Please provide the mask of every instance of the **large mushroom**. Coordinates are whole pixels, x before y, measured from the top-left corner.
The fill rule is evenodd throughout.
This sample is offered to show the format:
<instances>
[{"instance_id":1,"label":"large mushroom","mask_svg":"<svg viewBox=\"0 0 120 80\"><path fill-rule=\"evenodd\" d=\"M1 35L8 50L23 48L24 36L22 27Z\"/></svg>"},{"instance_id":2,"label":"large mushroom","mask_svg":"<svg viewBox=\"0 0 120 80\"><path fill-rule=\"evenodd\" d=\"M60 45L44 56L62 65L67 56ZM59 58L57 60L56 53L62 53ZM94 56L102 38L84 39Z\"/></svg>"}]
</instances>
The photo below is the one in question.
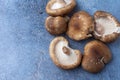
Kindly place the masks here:
<instances>
[{"instance_id":1,"label":"large mushroom","mask_svg":"<svg viewBox=\"0 0 120 80\"><path fill-rule=\"evenodd\" d=\"M65 32L66 32L67 28L67 24L69 19L69 17L65 16L67 17L63 17L59 16L55 17L50 16L46 18L45 24L46 30L50 33L54 35L59 35Z\"/></svg>"},{"instance_id":2,"label":"large mushroom","mask_svg":"<svg viewBox=\"0 0 120 80\"><path fill-rule=\"evenodd\" d=\"M46 11L49 15L54 16L62 16L66 14L67 14L72 11L76 4L76 1L74 0L50 0L47 5L46 7Z\"/></svg>"},{"instance_id":3,"label":"large mushroom","mask_svg":"<svg viewBox=\"0 0 120 80\"><path fill-rule=\"evenodd\" d=\"M94 20L93 19L87 12L83 11L78 11L80 12L75 13L72 17L69 23L68 27L67 34L70 38L78 41L81 40L91 37L93 36L91 34L94 30Z\"/></svg>"},{"instance_id":4,"label":"large mushroom","mask_svg":"<svg viewBox=\"0 0 120 80\"><path fill-rule=\"evenodd\" d=\"M80 66L82 56L81 52L79 50L75 50L69 47L68 45L68 41L63 37L56 37L55 40L54 38L50 44L49 50L50 52L50 56L53 61L57 66L62 68L65 69L72 69L78 66L79 64Z\"/></svg>"},{"instance_id":5,"label":"large mushroom","mask_svg":"<svg viewBox=\"0 0 120 80\"><path fill-rule=\"evenodd\" d=\"M117 39L120 33L120 25L117 19L110 14L110 13L103 11L97 11L96 13L95 11L94 17L95 21L95 25L94 36L95 38L100 40L104 42L111 42Z\"/></svg>"},{"instance_id":6,"label":"large mushroom","mask_svg":"<svg viewBox=\"0 0 120 80\"><path fill-rule=\"evenodd\" d=\"M93 41L92 41L86 44L85 48L84 49L84 53L82 61L82 65L83 69L84 69L89 72L95 73L99 72L104 68L105 64L109 63L112 57L110 50L106 45L99 41L95 40Z\"/></svg>"}]
</instances>

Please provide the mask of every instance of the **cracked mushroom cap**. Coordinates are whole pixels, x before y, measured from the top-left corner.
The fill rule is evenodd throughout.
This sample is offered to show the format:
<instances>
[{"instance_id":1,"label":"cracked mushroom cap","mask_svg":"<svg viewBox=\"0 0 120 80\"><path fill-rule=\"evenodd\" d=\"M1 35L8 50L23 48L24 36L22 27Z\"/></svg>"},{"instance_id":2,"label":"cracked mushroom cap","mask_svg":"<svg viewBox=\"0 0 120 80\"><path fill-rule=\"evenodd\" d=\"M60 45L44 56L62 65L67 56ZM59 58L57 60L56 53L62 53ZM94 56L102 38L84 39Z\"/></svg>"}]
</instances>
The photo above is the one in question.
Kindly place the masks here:
<instances>
[{"instance_id":1,"label":"cracked mushroom cap","mask_svg":"<svg viewBox=\"0 0 120 80\"><path fill-rule=\"evenodd\" d=\"M78 41L81 40L91 37L93 36L91 34L94 30L94 20L93 19L87 12L83 11L78 11L80 12L75 13L72 17L69 23L68 27L67 34L70 38Z\"/></svg>"},{"instance_id":2,"label":"cracked mushroom cap","mask_svg":"<svg viewBox=\"0 0 120 80\"><path fill-rule=\"evenodd\" d=\"M120 25L117 19L109 13L104 11L97 11L96 13L95 11L94 17L95 21L95 25L94 36L95 38L100 40L104 42L111 42L117 39L120 33Z\"/></svg>"},{"instance_id":3,"label":"cracked mushroom cap","mask_svg":"<svg viewBox=\"0 0 120 80\"><path fill-rule=\"evenodd\" d=\"M65 69L72 69L80 65L82 56L81 52L79 50L75 50L69 47L68 45L68 41L63 37L56 37L55 40L54 38L50 44L49 50L50 52L50 56L54 63L59 67Z\"/></svg>"},{"instance_id":4,"label":"cracked mushroom cap","mask_svg":"<svg viewBox=\"0 0 120 80\"><path fill-rule=\"evenodd\" d=\"M92 41L86 44L85 48L84 49L84 54L82 62L82 65L83 69L84 69L89 72L94 73L100 72L104 67L106 63L107 65L108 61L109 63L112 57L111 53L109 49L106 45L99 41L95 40L93 41Z\"/></svg>"},{"instance_id":5,"label":"cracked mushroom cap","mask_svg":"<svg viewBox=\"0 0 120 80\"><path fill-rule=\"evenodd\" d=\"M67 17L63 17L59 16L55 17L50 16L48 17L47 17L45 22L46 30L50 33L54 35L59 35L65 32L66 32L67 28L67 24L69 19L69 17L65 16Z\"/></svg>"},{"instance_id":6,"label":"cracked mushroom cap","mask_svg":"<svg viewBox=\"0 0 120 80\"><path fill-rule=\"evenodd\" d=\"M67 14L72 11L76 4L76 1L74 0L50 0L47 5L46 7L46 11L49 15L54 16L62 16L66 14Z\"/></svg>"}]
</instances>

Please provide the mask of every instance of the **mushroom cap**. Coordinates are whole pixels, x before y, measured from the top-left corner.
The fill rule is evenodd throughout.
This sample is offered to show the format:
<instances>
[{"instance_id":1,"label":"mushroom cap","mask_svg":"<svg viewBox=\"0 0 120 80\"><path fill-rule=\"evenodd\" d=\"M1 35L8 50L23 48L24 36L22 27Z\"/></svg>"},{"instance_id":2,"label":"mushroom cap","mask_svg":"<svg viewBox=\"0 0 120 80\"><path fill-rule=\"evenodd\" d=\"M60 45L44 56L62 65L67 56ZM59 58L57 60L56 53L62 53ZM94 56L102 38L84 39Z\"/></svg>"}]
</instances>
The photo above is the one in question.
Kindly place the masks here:
<instances>
[{"instance_id":1,"label":"mushroom cap","mask_svg":"<svg viewBox=\"0 0 120 80\"><path fill-rule=\"evenodd\" d=\"M72 11L76 4L76 0L50 0L47 5L46 7L46 11L49 15L54 16L62 16L66 14L67 14Z\"/></svg>"},{"instance_id":2,"label":"mushroom cap","mask_svg":"<svg viewBox=\"0 0 120 80\"><path fill-rule=\"evenodd\" d=\"M47 17L45 22L46 30L50 33L54 35L58 35L63 33L66 32L67 28L67 24L68 20L67 22L66 17L59 17L61 16L54 17L50 16L48 17Z\"/></svg>"},{"instance_id":3,"label":"mushroom cap","mask_svg":"<svg viewBox=\"0 0 120 80\"><path fill-rule=\"evenodd\" d=\"M93 41L92 41L86 44L85 48L84 49L84 53L82 63L83 70L84 69L89 72L94 73L100 72L104 67L106 63L107 64L112 58L112 57L111 53L109 49L106 45L99 41L95 40Z\"/></svg>"},{"instance_id":4,"label":"mushroom cap","mask_svg":"<svg viewBox=\"0 0 120 80\"><path fill-rule=\"evenodd\" d=\"M93 36L90 34L93 32L94 28L94 20L93 19L87 12L83 11L78 11L80 12L75 13L72 17L70 21L68 26L67 35L72 39L76 40L77 41L82 40Z\"/></svg>"},{"instance_id":5,"label":"mushroom cap","mask_svg":"<svg viewBox=\"0 0 120 80\"><path fill-rule=\"evenodd\" d=\"M80 66L82 56L81 52L79 50L75 50L71 49L68 45L68 41L63 37L56 37L55 40L54 38L50 44L49 50L51 59L52 59L55 64L59 67L65 69L72 69L78 66L79 64ZM65 50L64 49L65 46L69 51ZM66 52L69 52L69 54L64 53Z\"/></svg>"},{"instance_id":6,"label":"mushroom cap","mask_svg":"<svg viewBox=\"0 0 120 80\"><path fill-rule=\"evenodd\" d=\"M96 11L94 15L95 23L94 37L97 39L98 39L104 42L111 42L117 39L120 34L120 25L117 19L110 14L110 13L103 11Z\"/></svg>"}]
</instances>

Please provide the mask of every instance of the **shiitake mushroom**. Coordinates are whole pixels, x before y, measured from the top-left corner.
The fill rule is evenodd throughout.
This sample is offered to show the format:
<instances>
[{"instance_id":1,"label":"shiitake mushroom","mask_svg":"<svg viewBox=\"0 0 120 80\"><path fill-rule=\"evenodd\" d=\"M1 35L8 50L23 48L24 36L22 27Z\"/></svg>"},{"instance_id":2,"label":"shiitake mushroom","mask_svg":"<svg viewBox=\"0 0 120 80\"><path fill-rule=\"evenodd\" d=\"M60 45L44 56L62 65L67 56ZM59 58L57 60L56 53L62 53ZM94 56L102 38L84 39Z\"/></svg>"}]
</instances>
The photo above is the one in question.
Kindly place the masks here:
<instances>
[{"instance_id":1,"label":"shiitake mushroom","mask_svg":"<svg viewBox=\"0 0 120 80\"><path fill-rule=\"evenodd\" d=\"M66 32L67 28L67 24L69 19L68 17L63 17L59 16L55 17L50 16L46 18L45 24L46 30L50 33L54 35L59 35L65 32Z\"/></svg>"},{"instance_id":2,"label":"shiitake mushroom","mask_svg":"<svg viewBox=\"0 0 120 80\"><path fill-rule=\"evenodd\" d=\"M94 21L91 15L85 11L80 11L78 12L77 12L74 14L73 15L69 22L68 26L67 35L72 39L77 41L86 39L90 37L92 37L92 33L94 30Z\"/></svg>"},{"instance_id":3,"label":"shiitake mushroom","mask_svg":"<svg viewBox=\"0 0 120 80\"><path fill-rule=\"evenodd\" d=\"M86 44L84 48L84 52L82 61L82 65L83 69L89 72L94 73L100 72L103 68L104 68L105 64L109 63L112 58L112 55L110 49L103 43L99 41L95 40L93 41L92 41Z\"/></svg>"},{"instance_id":4,"label":"shiitake mushroom","mask_svg":"<svg viewBox=\"0 0 120 80\"><path fill-rule=\"evenodd\" d=\"M50 0L47 4L46 9L46 11L49 15L54 16L62 16L67 14L71 12L76 5L76 0Z\"/></svg>"},{"instance_id":5,"label":"shiitake mushroom","mask_svg":"<svg viewBox=\"0 0 120 80\"><path fill-rule=\"evenodd\" d=\"M108 42L112 42L117 39L120 34L120 24L116 18L109 13L104 11L96 11L94 15L95 24L94 35L95 39L98 39L102 41L107 43Z\"/></svg>"},{"instance_id":6,"label":"shiitake mushroom","mask_svg":"<svg viewBox=\"0 0 120 80\"><path fill-rule=\"evenodd\" d=\"M81 62L82 56L81 52L78 50L73 49L68 46L68 41L63 37L57 37L55 38L51 41L49 49L50 55L50 56L52 60L55 64L56 65L61 68L64 69L71 69L75 68L79 66Z\"/></svg>"}]
</instances>

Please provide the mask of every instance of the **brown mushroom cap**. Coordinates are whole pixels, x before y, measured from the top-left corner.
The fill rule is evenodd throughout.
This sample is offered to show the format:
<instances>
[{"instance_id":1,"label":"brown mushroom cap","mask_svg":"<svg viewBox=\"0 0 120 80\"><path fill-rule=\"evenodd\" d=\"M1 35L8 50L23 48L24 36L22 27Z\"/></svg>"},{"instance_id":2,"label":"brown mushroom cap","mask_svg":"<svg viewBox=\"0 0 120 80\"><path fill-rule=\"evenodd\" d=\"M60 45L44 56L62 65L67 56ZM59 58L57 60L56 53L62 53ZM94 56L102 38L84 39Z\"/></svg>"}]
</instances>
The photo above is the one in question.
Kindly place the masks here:
<instances>
[{"instance_id":1,"label":"brown mushroom cap","mask_svg":"<svg viewBox=\"0 0 120 80\"><path fill-rule=\"evenodd\" d=\"M55 35L58 35L63 33L66 32L67 28L67 22L68 22L66 18L67 17L59 17L61 16L55 17L50 16L46 18L45 25L48 32Z\"/></svg>"},{"instance_id":2,"label":"brown mushroom cap","mask_svg":"<svg viewBox=\"0 0 120 80\"><path fill-rule=\"evenodd\" d=\"M66 14L67 14L72 11L76 4L76 0L50 0L47 5L46 7L46 11L49 15L54 16L62 16Z\"/></svg>"},{"instance_id":3,"label":"brown mushroom cap","mask_svg":"<svg viewBox=\"0 0 120 80\"><path fill-rule=\"evenodd\" d=\"M78 66L79 64L80 66L82 56L81 52L79 50L75 50L71 49L68 45L68 41L63 37L56 37L55 40L54 38L50 44L49 50L51 59L52 59L55 64L59 67L65 69L72 69Z\"/></svg>"},{"instance_id":4,"label":"brown mushroom cap","mask_svg":"<svg viewBox=\"0 0 120 80\"><path fill-rule=\"evenodd\" d=\"M95 11L94 17L95 21L95 25L94 36L95 38L100 40L104 42L111 42L117 39L119 34L120 34L120 25L117 19L110 14L110 13L103 11L97 11L96 13Z\"/></svg>"},{"instance_id":5,"label":"brown mushroom cap","mask_svg":"<svg viewBox=\"0 0 120 80\"><path fill-rule=\"evenodd\" d=\"M72 17L69 23L68 30L67 29L67 34L70 38L79 41L77 40L82 40L93 36L90 34L93 32L94 28L94 20L93 19L87 12L83 11L78 11L80 12L75 13Z\"/></svg>"},{"instance_id":6,"label":"brown mushroom cap","mask_svg":"<svg viewBox=\"0 0 120 80\"><path fill-rule=\"evenodd\" d=\"M83 69L84 69L89 72L95 73L99 72L104 68L105 64L106 64L110 61L112 57L111 53L109 49L106 45L99 41L95 40L93 41L92 41L86 44L85 48L84 49L84 57L83 55L82 65Z\"/></svg>"}]
</instances>

